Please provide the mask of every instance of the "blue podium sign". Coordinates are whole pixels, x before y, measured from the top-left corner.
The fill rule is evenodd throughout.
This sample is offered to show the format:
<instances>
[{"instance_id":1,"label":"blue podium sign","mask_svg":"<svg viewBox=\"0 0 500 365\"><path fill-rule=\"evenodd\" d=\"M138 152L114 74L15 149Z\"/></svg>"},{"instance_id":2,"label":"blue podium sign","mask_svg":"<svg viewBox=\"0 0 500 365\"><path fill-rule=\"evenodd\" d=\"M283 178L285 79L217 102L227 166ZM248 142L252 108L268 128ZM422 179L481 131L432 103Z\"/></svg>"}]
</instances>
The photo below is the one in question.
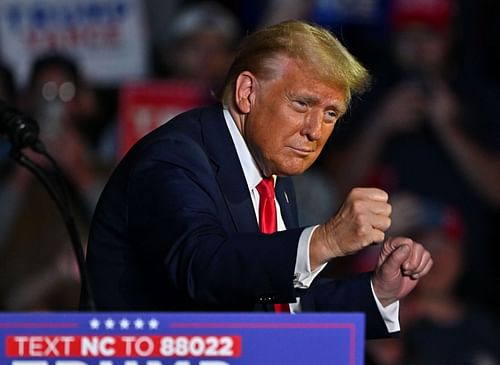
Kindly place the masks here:
<instances>
[{"instance_id":1,"label":"blue podium sign","mask_svg":"<svg viewBox=\"0 0 500 365\"><path fill-rule=\"evenodd\" d=\"M26 313L0 314L0 364L11 365L251 365L271 364L302 365L306 364L363 365L364 315L355 313L343 314L301 314L297 315L256 313L136 313L100 312L94 313Z\"/></svg>"}]
</instances>

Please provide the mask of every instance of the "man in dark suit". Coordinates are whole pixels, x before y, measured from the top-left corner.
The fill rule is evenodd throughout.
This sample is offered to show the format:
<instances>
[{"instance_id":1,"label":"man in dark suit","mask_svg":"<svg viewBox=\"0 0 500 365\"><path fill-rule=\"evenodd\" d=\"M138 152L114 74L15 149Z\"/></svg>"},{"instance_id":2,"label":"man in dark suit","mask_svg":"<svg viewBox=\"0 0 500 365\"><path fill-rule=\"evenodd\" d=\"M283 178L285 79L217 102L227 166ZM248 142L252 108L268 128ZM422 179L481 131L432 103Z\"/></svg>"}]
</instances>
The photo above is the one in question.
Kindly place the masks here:
<instances>
[{"instance_id":1,"label":"man in dark suit","mask_svg":"<svg viewBox=\"0 0 500 365\"><path fill-rule=\"evenodd\" d=\"M101 310L228 311L267 310L270 304L284 303L289 311L364 311L367 315L367 336L377 337L398 331L398 300L411 291L420 277L428 272L432 264L429 253L419 244L407 238L388 239L384 242L376 270L345 281L321 281L315 278L331 258L352 254L373 243L384 241L384 232L390 225L390 207L387 194L379 189L357 188L352 190L338 213L324 224L312 227L298 227L294 192L289 176L302 173L315 161L339 118L346 112L351 94L362 90L368 79L368 73L328 31L295 20L266 28L249 36L243 43L229 72L223 96L224 106L192 110L173 119L138 142L119 165L107 185L96 208L88 246L87 263L97 308ZM258 186L263 179L274 185L276 193L273 201L275 232L263 230L262 193Z\"/></svg>"}]
</instances>

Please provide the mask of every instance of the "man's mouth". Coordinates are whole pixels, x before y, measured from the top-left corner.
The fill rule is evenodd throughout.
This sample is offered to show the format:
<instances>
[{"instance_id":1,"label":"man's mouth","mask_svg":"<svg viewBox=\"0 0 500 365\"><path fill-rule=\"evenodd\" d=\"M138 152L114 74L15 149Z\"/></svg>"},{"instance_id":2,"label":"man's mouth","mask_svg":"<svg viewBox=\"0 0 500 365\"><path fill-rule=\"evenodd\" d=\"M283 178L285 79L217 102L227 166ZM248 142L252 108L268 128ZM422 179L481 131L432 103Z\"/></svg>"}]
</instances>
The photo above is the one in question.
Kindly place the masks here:
<instances>
[{"instance_id":1,"label":"man's mouth","mask_svg":"<svg viewBox=\"0 0 500 365\"><path fill-rule=\"evenodd\" d=\"M293 150L296 153L300 155L306 156L310 154L315 152L313 148L305 147L296 147L290 146L289 148Z\"/></svg>"}]
</instances>

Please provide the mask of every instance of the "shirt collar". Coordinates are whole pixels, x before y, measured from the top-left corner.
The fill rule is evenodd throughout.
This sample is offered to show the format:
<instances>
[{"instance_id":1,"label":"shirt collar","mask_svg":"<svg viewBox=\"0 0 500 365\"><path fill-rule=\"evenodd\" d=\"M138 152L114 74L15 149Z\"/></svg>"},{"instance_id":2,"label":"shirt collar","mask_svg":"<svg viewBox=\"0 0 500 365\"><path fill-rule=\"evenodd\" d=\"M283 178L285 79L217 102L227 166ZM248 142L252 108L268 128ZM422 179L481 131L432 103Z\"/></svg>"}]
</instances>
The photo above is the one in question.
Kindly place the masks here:
<instances>
[{"instance_id":1,"label":"shirt collar","mask_svg":"<svg viewBox=\"0 0 500 365\"><path fill-rule=\"evenodd\" d=\"M253 190L259 183L262 179L262 177L255 161L249 150L247 145L240 132L232 116L228 110L225 107L223 111L225 121L227 125L235 147L249 190Z\"/></svg>"}]
</instances>

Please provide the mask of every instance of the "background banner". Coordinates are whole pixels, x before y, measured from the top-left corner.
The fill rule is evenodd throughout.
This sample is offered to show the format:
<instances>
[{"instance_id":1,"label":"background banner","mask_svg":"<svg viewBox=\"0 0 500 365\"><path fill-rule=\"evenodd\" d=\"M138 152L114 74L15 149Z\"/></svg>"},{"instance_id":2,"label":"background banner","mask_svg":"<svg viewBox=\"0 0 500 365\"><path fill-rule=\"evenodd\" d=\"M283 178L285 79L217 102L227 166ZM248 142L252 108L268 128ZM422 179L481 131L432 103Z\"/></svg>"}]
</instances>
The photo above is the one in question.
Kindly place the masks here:
<instances>
[{"instance_id":1,"label":"background banner","mask_svg":"<svg viewBox=\"0 0 500 365\"><path fill-rule=\"evenodd\" d=\"M141 78L146 75L148 42L141 1L134 0L0 0L0 57L13 70L20 85L25 85L33 59L42 54L52 51L62 52L75 58L83 70L87 78L93 82L103 84L113 84L119 81Z\"/></svg>"}]
</instances>

